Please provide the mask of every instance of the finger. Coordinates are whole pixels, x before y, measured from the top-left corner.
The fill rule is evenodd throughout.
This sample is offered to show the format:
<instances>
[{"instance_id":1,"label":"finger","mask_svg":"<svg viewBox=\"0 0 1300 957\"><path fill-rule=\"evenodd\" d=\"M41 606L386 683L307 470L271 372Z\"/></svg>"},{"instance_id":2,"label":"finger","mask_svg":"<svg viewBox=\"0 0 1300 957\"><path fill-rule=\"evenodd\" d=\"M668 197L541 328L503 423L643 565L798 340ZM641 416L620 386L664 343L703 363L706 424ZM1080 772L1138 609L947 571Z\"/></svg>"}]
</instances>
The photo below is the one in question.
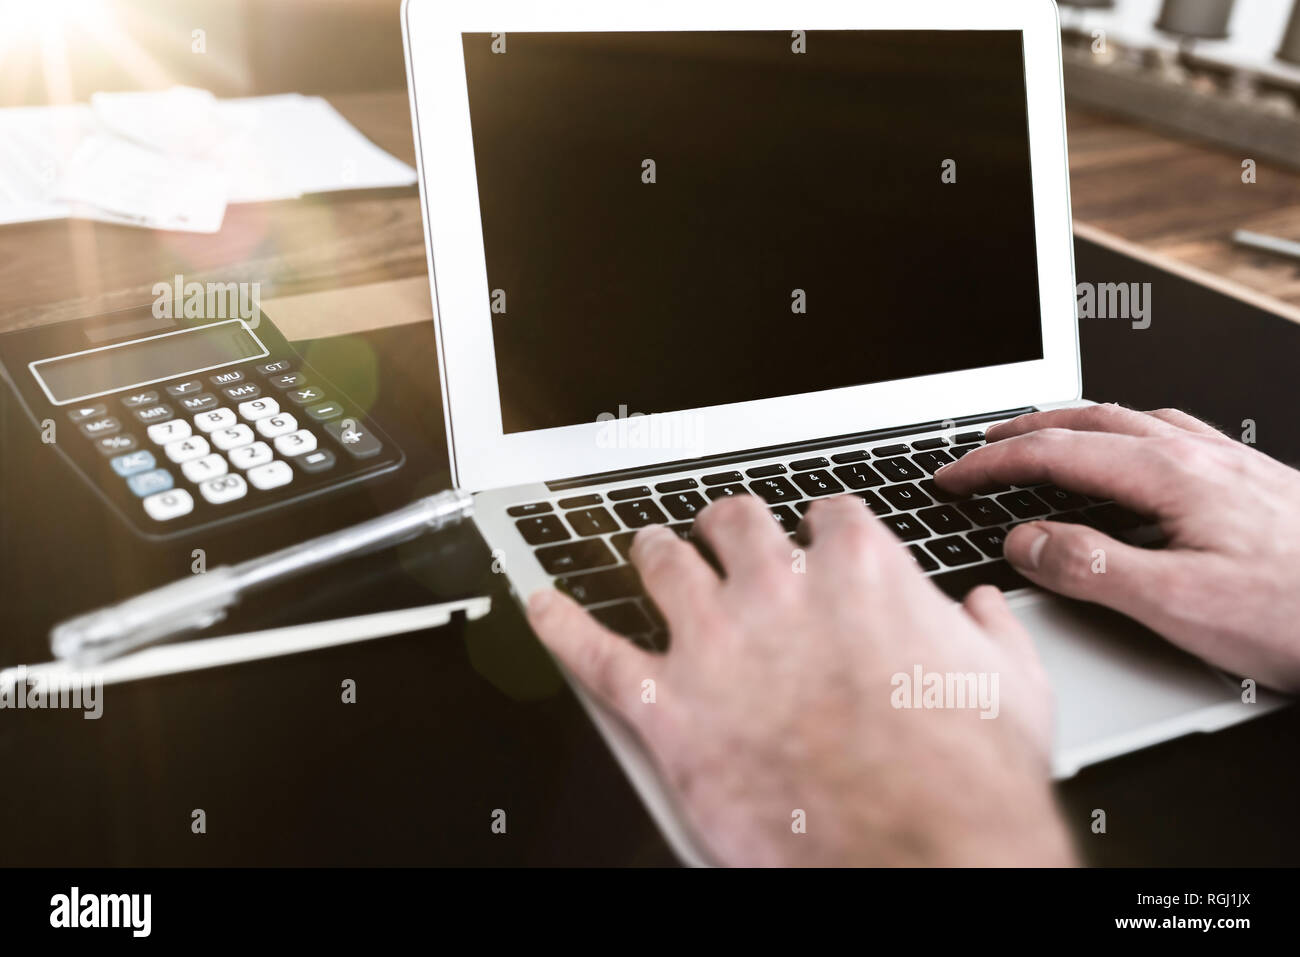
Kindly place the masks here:
<instances>
[{"instance_id":1,"label":"finger","mask_svg":"<svg viewBox=\"0 0 1300 957\"><path fill-rule=\"evenodd\" d=\"M1122 543L1101 532L1084 525L1048 521L1028 523L1014 528L1005 540L1004 555L1013 567L1032 582L1062 595L1103 605L1137 620L1157 631L1165 631L1169 620L1162 607L1168 604L1179 576L1182 557L1175 552L1142 549Z\"/></svg>"},{"instance_id":2,"label":"finger","mask_svg":"<svg viewBox=\"0 0 1300 957\"><path fill-rule=\"evenodd\" d=\"M775 562L788 565L791 548L787 535L777 523L767 505L757 495L727 497L711 504L698 515L694 528L695 534L707 544L721 564L728 579L744 579Z\"/></svg>"},{"instance_id":3,"label":"finger","mask_svg":"<svg viewBox=\"0 0 1300 957\"><path fill-rule=\"evenodd\" d=\"M641 682L657 675L659 661L627 640L602 626L569 597L549 588L543 588L530 596L527 607L528 620L541 641L582 684L613 708L629 718L640 711L633 707L639 701Z\"/></svg>"},{"instance_id":4,"label":"finger","mask_svg":"<svg viewBox=\"0 0 1300 957\"><path fill-rule=\"evenodd\" d=\"M694 546L683 540L664 526L655 525L641 529L634 538L629 557L639 574L647 593L668 621L671 633L676 637L687 630L684 626L717 598L720 580Z\"/></svg>"},{"instance_id":5,"label":"finger","mask_svg":"<svg viewBox=\"0 0 1300 957\"><path fill-rule=\"evenodd\" d=\"M872 515L863 500L853 495L838 495L814 500L801 523L798 536L800 541L810 546L812 554L818 556L815 560L830 567L856 564L878 550L898 568L912 563L903 550L899 548L897 538Z\"/></svg>"},{"instance_id":6,"label":"finger","mask_svg":"<svg viewBox=\"0 0 1300 957\"><path fill-rule=\"evenodd\" d=\"M939 485L953 494L964 495L983 489L1011 484L1023 485L1047 482L1091 496L1110 499L1147 515L1163 516L1170 503L1179 497L1175 479L1164 461L1154 456L1148 440L1137 436L1050 428L1023 434L972 450L956 462L947 464L934 475Z\"/></svg>"},{"instance_id":7,"label":"finger","mask_svg":"<svg viewBox=\"0 0 1300 957\"><path fill-rule=\"evenodd\" d=\"M1166 422L1178 428L1197 434L1232 441L1215 427L1181 410L1168 408L1149 411L1147 414Z\"/></svg>"},{"instance_id":8,"label":"finger","mask_svg":"<svg viewBox=\"0 0 1300 957\"><path fill-rule=\"evenodd\" d=\"M986 432L987 441L994 442L1046 428L1058 428L1092 432L1106 432L1137 436L1169 435L1175 427L1148 414L1111 403L1029 413L991 427Z\"/></svg>"},{"instance_id":9,"label":"finger","mask_svg":"<svg viewBox=\"0 0 1300 957\"><path fill-rule=\"evenodd\" d=\"M1032 646L1032 641L1026 630L1012 612L1000 590L993 585L981 585L969 592L962 603L963 610L992 637L1003 642L1020 646Z\"/></svg>"}]
</instances>

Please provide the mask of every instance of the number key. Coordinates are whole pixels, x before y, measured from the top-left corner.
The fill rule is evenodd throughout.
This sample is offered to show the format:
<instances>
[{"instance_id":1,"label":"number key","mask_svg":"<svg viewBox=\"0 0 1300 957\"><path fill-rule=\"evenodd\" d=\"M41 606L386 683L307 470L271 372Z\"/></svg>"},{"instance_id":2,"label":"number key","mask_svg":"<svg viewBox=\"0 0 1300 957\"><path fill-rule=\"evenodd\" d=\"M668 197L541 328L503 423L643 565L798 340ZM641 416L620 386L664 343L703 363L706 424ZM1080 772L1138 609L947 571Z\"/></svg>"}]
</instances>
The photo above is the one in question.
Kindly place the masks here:
<instances>
[{"instance_id":1,"label":"number key","mask_svg":"<svg viewBox=\"0 0 1300 957\"><path fill-rule=\"evenodd\" d=\"M294 416L288 413L283 413L257 420L257 431L265 438L275 438L296 431L298 427L297 421Z\"/></svg>"},{"instance_id":2,"label":"number key","mask_svg":"<svg viewBox=\"0 0 1300 957\"><path fill-rule=\"evenodd\" d=\"M218 408L194 416L194 422L201 431L210 433L218 429L225 429L236 424L236 418L234 412L227 408Z\"/></svg>"}]
</instances>

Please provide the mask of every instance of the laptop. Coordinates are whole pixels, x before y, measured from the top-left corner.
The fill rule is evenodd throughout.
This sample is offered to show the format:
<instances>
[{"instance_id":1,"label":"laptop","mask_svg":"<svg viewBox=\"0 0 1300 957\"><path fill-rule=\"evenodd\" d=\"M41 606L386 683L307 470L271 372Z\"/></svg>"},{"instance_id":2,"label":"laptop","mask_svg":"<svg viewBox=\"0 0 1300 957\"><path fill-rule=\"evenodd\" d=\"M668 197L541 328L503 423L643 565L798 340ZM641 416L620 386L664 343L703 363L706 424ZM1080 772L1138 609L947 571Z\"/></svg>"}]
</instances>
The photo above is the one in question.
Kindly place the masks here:
<instances>
[{"instance_id":1,"label":"laptop","mask_svg":"<svg viewBox=\"0 0 1300 957\"><path fill-rule=\"evenodd\" d=\"M1148 530L1127 510L1053 486L1009 487L958 502L934 485L935 470L983 443L987 427L1026 411L1082 405L1057 8L1049 0L747 3L405 0L402 17L450 458L455 484L476 494L476 523L520 602L540 587L560 587L626 640L664 651L670 637L627 559L636 529L659 522L690 541L695 515L723 496L758 495L791 535L811 502L825 495L857 495L894 532L921 572L956 601L978 583L996 583L1036 641L1057 694L1054 773L1065 778L1085 765L1191 732L1214 730L1262 713L1277 702L1243 703L1240 685L1120 617L1030 588L1000 556L1006 528L1029 518L1081 521L1134 540ZM688 863L708 862L632 732L576 686L575 690L676 852Z\"/></svg>"}]
</instances>

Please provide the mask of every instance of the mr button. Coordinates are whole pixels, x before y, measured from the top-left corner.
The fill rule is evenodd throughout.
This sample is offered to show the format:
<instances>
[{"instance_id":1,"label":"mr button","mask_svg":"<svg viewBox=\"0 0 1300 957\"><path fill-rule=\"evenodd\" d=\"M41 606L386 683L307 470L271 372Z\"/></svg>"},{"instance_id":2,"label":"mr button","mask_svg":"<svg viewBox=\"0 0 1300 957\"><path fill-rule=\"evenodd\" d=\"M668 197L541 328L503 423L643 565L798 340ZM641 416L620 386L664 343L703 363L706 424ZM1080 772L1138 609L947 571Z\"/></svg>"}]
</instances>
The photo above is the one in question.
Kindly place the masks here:
<instances>
[{"instance_id":1,"label":"mr button","mask_svg":"<svg viewBox=\"0 0 1300 957\"><path fill-rule=\"evenodd\" d=\"M355 458L368 458L381 452L382 444L368 430L351 418L340 421L324 423L324 427L341 446Z\"/></svg>"}]
</instances>

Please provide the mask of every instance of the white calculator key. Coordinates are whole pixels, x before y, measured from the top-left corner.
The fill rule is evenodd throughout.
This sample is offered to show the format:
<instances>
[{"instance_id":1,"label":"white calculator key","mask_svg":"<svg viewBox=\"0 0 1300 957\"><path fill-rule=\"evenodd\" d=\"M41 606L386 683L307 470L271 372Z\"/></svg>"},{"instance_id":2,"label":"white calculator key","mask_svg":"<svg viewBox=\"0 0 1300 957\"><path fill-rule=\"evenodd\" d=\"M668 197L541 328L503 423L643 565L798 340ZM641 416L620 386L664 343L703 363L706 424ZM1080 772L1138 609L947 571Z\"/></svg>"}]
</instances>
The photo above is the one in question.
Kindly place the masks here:
<instances>
[{"instance_id":1,"label":"white calculator key","mask_svg":"<svg viewBox=\"0 0 1300 957\"><path fill-rule=\"evenodd\" d=\"M234 412L227 408L219 408L200 413L194 416L194 422L200 430L210 433L218 429L224 429L233 426L237 421Z\"/></svg>"},{"instance_id":2,"label":"white calculator key","mask_svg":"<svg viewBox=\"0 0 1300 957\"><path fill-rule=\"evenodd\" d=\"M229 452L229 458L232 465L236 468L246 470L263 465L272 461L273 455L271 448L264 442L258 441L249 445L245 445L234 449Z\"/></svg>"},{"instance_id":3,"label":"white calculator key","mask_svg":"<svg viewBox=\"0 0 1300 957\"><path fill-rule=\"evenodd\" d=\"M207 456L211 451L209 444L202 436L193 436L173 441L164 446L164 451L171 461L177 463L182 463Z\"/></svg>"},{"instance_id":4,"label":"white calculator key","mask_svg":"<svg viewBox=\"0 0 1300 957\"><path fill-rule=\"evenodd\" d=\"M288 463L282 460L278 460L250 469L247 473L248 480L252 485L261 490L268 490L288 484L293 479L293 472Z\"/></svg>"},{"instance_id":5,"label":"white calculator key","mask_svg":"<svg viewBox=\"0 0 1300 957\"><path fill-rule=\"evenodd\" d=\"M280 410L279 404L274 398L264 397L241 402L238 407L241 418L251 421L256 421L277 414Z\"/></svg>"},{"instance_id":6,"label":"white calculator key","mask_svg":"<svg viewBox=\"0 0 1300 957\"><path fill-rule=\"evenodd\" d=\"M199 458L184 462L182 466L183 473L188 480L197 484L219 476L225 475L228 470L226 460L219 454L214 453Z\"/></svg>"},{"instance_id":7,"label":"white calculator key","mask_svg":"<svg viewBox=\"0 0 1300 957\"><path fill-rule=\"evenodd\" d=\"M247 484L241 475L234 473L207 480L199 486L200 492L207 501L212 504L222 504L242 497L247 494Z\"/></svg>"},{"instance_id":8,"label":"white calculator key","mask_svg":"<svg viewBox=\"0 0 1300 957\"><path fill-rule=\"evenodd\" d=\"M141 500L148 515L156 521L167 521L187 514L193 510L194 502L189 492L183 489L174 489L149 496Z\"/></svg>"},{"instance_id":9,"label":"white calculator key","mask_svg":"<svg viewBox=\"0 0 1300 957\"><path fill-rule=\"evenodd\" d=\"M193 433L189 423L181 419L175 419L170 421L151 425L147 428L147 433L151 441L159 445L165 445L173 441L190 437Z\"/></svg>"},{"instance_id":10,"label":"white calculator key","mask_svg":"<svg viewBox=\"0 0 1300 957\"><path fill-rule=\"evenodd\" d=\"M293 415L288 413L282 413L256 421L257 431L265 438L273 438L298 430L297 421Z\"/></svg>"},{"instance_id":11,"label":"white calculator key","mask_svg":"<svg viewBox=\"0 0 1300 957\"><path fill-rule=\"evenodd\" d=\"M274 440L276 450L285 456L294 456L316 450L317 440L313 433L305 429L301 429L291 433L280 436Z\"/></svg>"},{"instance_id":12,"label":"white calculator key","mask_svg":"<svg viewBox=\"0 0 1300 957\"><path fill-rule=\"evenodd\" d=\"M238 424L230 428L212 432L210 437L214 447L224 451L229 450L252 443L255 437L250 427L243 424Z\"/></svg>"}]
</instances>

